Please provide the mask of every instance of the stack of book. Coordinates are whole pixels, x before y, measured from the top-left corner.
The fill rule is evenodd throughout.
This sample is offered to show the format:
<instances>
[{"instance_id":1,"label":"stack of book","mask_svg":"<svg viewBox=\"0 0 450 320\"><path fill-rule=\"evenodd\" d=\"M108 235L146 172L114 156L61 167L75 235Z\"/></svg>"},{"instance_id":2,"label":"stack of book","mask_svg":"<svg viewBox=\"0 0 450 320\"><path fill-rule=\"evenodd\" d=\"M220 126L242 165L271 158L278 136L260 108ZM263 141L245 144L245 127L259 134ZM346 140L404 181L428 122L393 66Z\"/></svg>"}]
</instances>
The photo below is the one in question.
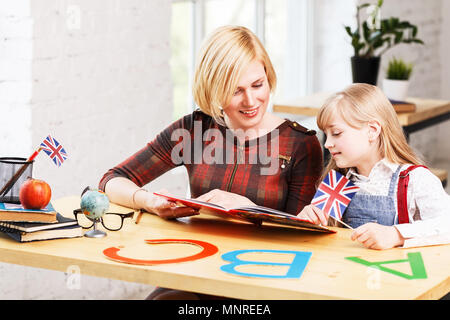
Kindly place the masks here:
<instances>
[{"instance_id":1,"label":"stack of book","mask_svg":"<svg viewBox=\"0 0 450 320\"><path fill-rule=\"evenodd\" d=\"M416 104L412 102L401 101L389 99L389 100L393 106L396 113L400 113L415 112L416 110Z\"/></svg>"},{"instance_id":2,"label":"stack of book","mask_svg":"<svg viewBox=\"0 0 450 320\"><path fill-rule=\"evenodd\" d=\"M25 242L39 240L80 237L82 236L82 228L78 225L77 220L65 217L55 211L55 210L50 202L45 209L37 210L24 209L20 204L0 203L0 231L6 234L15 240L21 242Z\"/></svg>"}]
</instances>

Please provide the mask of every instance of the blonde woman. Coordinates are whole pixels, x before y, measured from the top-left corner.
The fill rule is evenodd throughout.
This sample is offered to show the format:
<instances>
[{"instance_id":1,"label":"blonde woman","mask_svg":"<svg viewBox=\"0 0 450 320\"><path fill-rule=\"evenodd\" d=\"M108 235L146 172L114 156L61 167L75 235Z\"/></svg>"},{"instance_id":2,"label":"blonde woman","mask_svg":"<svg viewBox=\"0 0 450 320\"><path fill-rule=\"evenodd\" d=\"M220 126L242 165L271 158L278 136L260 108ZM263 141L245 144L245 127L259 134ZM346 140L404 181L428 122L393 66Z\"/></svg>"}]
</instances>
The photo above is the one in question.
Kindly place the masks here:
<instances>
[{"instance_id":1,"label":"blonde woman","mask_svg":"<svg viewBox=\"0 0 450 320\"><path fill-rule=\"evenodd\" d=\"M400 246L412 246L450 242L450 198L443 188L439 179L431 173L408 145L392 105L379 88L366 84L354 84L331 96L320 109L317 121L319 128L324 131L327 137L325 145L332 157L327 167L324 171L324 175L333 168L348 176L360 189L350 203L343 216L343 221L355 229L351 238L362 243L365 247L375 249L384 249ZM327 224L328 216L320 209L312 205L307 205L298 216L318 223Z\"/></svg>"},{"instance_id":2,"label":"blonde woman","mask_svg":"<svg viewBox=\"0 0 450 320\"><path fill-rule=\"evenodd\" d=\"M173 123L143 148L120 164L108 171L101 180L99 186L113 202L154 213L165 219L169 219L198 214L190 208L180 207L142 188L160 175L177 166L185 166L189 176L191 197L226 207L255 204L280 210L295 215L310 203L323 167L321 146L314 132L305 128L294 122L280 118L268 111L269 100L276 87L276 75L268 54L256 36L247 28L235 26L226 26L217 29L207 38L198 57L193 87L193 96L199 109ZM149 298L199 298L197 294L160 289Z\"/></svg>"},{"instance_id":3,"label":"blonde woman","mask_svg":"<svg viewBox=\"0 0 450 320\"><path fill-rule=\"evenodd\" d=\"M270 97L276 86L276 76L271 62L264 48L256 36L244 27L225 26L218 29L207 39L199 56L193 88L193 96L200 109L175 122L135 154L106 173L101 180L99 186L113 201L130 207L141 208L165 218L173 218L195 214L191 209L179 207L141 188L165 172L177 166L185 165L189 176L191 196L227 207L234 205L256 204L296 214L311 200L315 192L315 185L323 168L321 148L314 131L308 130L294 122L280 118L267 111ZM257 155L262 149L271 156L269 161Z\"/></svg>"}]
</instances>

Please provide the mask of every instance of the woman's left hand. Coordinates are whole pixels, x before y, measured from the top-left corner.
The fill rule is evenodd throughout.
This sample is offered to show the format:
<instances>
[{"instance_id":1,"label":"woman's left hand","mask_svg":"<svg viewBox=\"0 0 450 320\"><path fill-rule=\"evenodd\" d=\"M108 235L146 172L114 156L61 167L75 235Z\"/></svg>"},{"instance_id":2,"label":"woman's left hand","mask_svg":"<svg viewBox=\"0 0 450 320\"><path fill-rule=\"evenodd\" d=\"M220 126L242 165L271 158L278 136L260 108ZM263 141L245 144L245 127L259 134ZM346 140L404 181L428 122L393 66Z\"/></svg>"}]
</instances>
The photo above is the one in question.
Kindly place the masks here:
<instances>
[{"instance_id":1,"label":"woman's left hand","mask_svg":"<svg viewBox=\"0 0 450 320\"><path fill-rule=\"evenodd\" d=\"M351 236L351 240L360 242L367 248L380 250L392 248L398 246L403 245L404 239L399 232L394 226L386 226L375 223L367 223L359 227L354 230Z\"/></svg>"},{"instance_id":2,"label":"woman's left hand","mask_svg":"<svg viewBox=\"0 0 450 320\"><path fill-rule=\"evenodd\" d=\"M214 189L200 196L196 200L213 203L214 204L219 205L227 209L235 207L244 206L251 206L256 205L246 197L237 194L228 192L218 189Z\"/></svg>"}]
</instances>

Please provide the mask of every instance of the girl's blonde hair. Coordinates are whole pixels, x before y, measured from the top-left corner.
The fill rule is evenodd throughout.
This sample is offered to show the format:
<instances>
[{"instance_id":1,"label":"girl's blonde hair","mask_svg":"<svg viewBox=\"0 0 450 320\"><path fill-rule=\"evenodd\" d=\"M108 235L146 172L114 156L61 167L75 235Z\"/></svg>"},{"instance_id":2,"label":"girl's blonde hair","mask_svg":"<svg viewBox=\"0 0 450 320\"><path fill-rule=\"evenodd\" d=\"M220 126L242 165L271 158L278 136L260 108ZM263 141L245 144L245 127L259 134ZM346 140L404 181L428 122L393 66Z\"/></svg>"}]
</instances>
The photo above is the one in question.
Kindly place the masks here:
<instances>
[{"instance_id":1,"label":"girl's blonde hair","mask_svg":"<svg viewBox=\"0 0 450 320\"><path fill-rule=\"evenodd\" d=\"M275 90L277 78L272 63L267 53L259 39L247 28L240 26L224 26L215 30L204 42L199 54L195 71L193 87L193 98L202 111L211 116L220 124L224 124L222 112L222 107L228 105L237 87L237 83L240 78L242 72L249 63L255 59L260 60L264 66L271 92Z\"/></svg>"},{"instance_id":2,"label":"girl's blonde hair","mask_svg":"<svg viewBox=\"0 0 450 320\"><path fill-rule=\"evenodd\" d=\"M394 109L390 102L381 90L377 87L369 84L357 83L349 86L342 91L335 94L328 98L319 111L317 119L318 126L323 132L330 125L334 117L338 115L350 126L359 129L372 120L377 120L381 126L381 131L379 137L379 151L381 156L392 163L401 164L423 164L423 161L419 158L408 144ZM348 172L348 168L339 169L336 165L335 161L331 158L325 170L322 179L332 169L339 171L344 174Z\"/></svg>"}]
</instances>

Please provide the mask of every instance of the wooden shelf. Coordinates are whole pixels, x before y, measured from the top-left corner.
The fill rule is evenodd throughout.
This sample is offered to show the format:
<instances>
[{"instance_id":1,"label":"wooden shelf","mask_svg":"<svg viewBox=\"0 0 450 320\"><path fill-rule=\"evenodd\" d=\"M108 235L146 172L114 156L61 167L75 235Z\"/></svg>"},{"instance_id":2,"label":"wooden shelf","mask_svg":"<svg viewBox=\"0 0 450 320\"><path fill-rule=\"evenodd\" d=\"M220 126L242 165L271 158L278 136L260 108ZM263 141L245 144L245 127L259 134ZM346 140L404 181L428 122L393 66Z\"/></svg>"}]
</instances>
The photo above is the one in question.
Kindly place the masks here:
<instances>
[{"instance_id":1,"label":"wooden shelf","mask_svg":"<svg viewBox=\"0 0 450 320\"><path fill-rule=\"evenodd\" d=\"M450 112L450 101L444 100L428 99L409 97L407 101L416 104L416 112L403 112L397 114L399 121L402 126L408 126L422 122L434 117L443 115ZM319 109L331 94L328 92L319 92L321 93L316 93L309 96L299 98L295 100L281 102L275 102L273 108L274 112L284 113L307 116L317 116Z\"/></svg>"}]
</instances>

